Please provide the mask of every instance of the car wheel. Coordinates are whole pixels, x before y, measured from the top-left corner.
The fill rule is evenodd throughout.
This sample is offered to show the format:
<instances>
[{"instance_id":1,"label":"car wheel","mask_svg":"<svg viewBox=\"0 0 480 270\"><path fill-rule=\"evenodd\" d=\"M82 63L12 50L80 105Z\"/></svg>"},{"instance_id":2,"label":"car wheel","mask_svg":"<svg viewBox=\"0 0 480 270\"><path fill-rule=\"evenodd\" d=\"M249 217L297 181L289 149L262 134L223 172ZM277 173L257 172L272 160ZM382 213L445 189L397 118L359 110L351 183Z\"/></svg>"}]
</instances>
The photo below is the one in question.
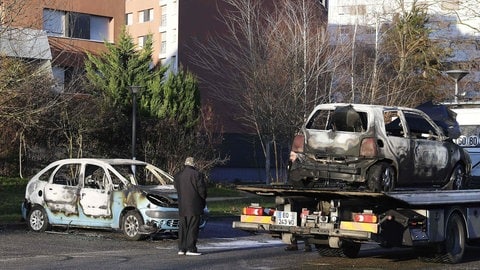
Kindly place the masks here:
<instances>
[{"instance_id":1,"label":"car wheel","mask_svg":"<svg viewBox=\"0 0 480 270\"><path fill-rule=\"evenodd\" d=\"M466 181L465 180L466 178L465 173L465 169L462 165L458 164L454 167L454 168L451 174L450 180L451 184L452 190L460 190L465 188Z\"/></svg>"},{"instance_id":2,"label":"car wheel","mask_svg":"<svg viewBox=\"0 0 480 270\"><path fill-rule=\"evenodd\" d=\"M28 225L29 229L35 232L43 232L49 227L49 223L48 218L46 214L46 212L43 207L39 206L34 206L29 213L28 218Z\"/></svg>"},{"instance_id":3,"label":"car wheel","mask_svg":"<svg viewBox=\"0 0 480 270\"><path fill-rule=\"evenodd\" d=\"M123 218L123 222L122 226L123 232L127 238L127 239L135 241L142 239L143 235L139 232L141 226L144 224L142 219L138 212L134 211L128 211Z\"/></svg>"},{"instance_id":4,"label":"car wheel","mask_svg":"<svg viewBox=\"0 0 480 270\"><path fill-rule=\"evenodd\" d=\"M394 190L396 181L395 176L395 171L393 167L389 164L385 162L381 162L376 164L375 164L370 168L368 172L367 183L370 191L377 192L388 192Z\"/></svg>"}]
</instances>

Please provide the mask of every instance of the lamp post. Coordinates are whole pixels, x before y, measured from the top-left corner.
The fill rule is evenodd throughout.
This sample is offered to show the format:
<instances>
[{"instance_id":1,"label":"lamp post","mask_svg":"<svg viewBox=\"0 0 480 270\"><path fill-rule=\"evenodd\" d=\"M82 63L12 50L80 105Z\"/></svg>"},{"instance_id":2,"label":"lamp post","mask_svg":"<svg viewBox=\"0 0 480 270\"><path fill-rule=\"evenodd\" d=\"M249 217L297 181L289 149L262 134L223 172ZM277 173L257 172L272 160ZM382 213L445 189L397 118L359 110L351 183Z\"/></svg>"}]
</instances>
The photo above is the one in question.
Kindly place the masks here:
<instances>
[{"instance_id":1,"label":"lamp post","mask_svg":"<svg viewBox=\"0 0 480 270\"><path fill-rule=\"evenodd\" d=\"M139 86L130 86L130 88L132 95L132 143L131 147L132 159L136 160L135 156L136 140L136 123L137 105L136 94L140 91L141 87Z\"/></svg>"},{"instance_id":2,"label":"lamp post","mask_svg":"<svg viewBox=\"0 0 480 270\"><path fill-rule=\"evenodd\" d=\"M458 100L458 82L465 76L470 72L463 70L450 70L445 72L455 80L455 93L454 100L456 104Z\"/></svg>"}]
</instances>

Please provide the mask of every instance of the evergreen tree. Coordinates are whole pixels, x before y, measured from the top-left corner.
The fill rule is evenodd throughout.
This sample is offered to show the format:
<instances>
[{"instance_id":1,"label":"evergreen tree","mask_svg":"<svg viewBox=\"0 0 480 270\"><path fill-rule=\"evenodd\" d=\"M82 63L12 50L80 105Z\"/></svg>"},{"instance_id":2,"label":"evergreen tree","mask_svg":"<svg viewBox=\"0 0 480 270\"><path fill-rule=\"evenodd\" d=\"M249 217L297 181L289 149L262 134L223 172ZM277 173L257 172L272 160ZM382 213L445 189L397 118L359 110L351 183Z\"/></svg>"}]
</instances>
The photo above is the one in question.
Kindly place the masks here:
<instances>
[{"instance_id":1,"label":"evergreen tree","mask_svg":"<svg viewBox=\"0 0 480 270\"><path fill-rule=\"evenodd\" d=\"M99 113L105 116L99 125L110 126L103 134L104 141L111 145L109 152L114 153L115 149L119 147L125 149L126 140L125 133L129 133L129 122L119 115L130 116L132 97L130 91L130 86L141 86L141 92L137 95L140 127L137 139L139 139L137 153L144 159L163 166L172 173L180 168L179 164L189 155L193 155L200 159L209 160L215 153L212 146L200 141L205 136L199 136L200 132L207 134L211 131L201 130L198 126L200 115L200 97L197 80L192 73L180 69L177 73L169 72L166 77L168 66L152 67L152 40L148 39L144 47L137 49L131 38L124 30L116 44L106 43L107 51L97 56L89 54L86 63L87 78L94 88L96 93L103 95L104 104Z\"/></svg>"},{"instance_id":2,"label":"evergreen tree","mask_svg":"<svg viewBox=\"0 0 480 270\"><path fill-rule=\"evenodd\" d=\"M97 56L87 53L88 59L86 62L86 70L87 78L92 85L103 94L105 100L115 107L120 105L120 108L130 108L132 99L130 91L130 86L140 86L145 91L141 94L146 96L147 99L151 97L149 89L145 87L153 80L161 80L165 72L166 68L152 68L152 62L151 58L153 50L151 38L148 38L143 48L137 49L132 39L124 29L121 34L117 43L113 44L106 42L107 51Z\"/></svg>"}]
</instances>

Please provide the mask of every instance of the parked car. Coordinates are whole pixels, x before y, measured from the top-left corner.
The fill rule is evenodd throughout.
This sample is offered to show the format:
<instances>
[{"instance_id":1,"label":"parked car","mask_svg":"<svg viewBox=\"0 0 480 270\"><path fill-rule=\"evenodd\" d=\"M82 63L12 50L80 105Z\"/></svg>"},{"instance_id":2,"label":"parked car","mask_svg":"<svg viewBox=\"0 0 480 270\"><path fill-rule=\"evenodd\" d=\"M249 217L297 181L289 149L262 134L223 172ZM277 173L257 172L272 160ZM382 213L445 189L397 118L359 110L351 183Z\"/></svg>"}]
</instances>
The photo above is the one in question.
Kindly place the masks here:
<instances>
[{"instance_id":1,"label":"parked car","mask_svg":"<svg viewBox=\"0 0 480 270\"><path fill-rule=\"evenodd\" d=\"M376 192L388 192L400 187L407 188L464 189L467 183L471 168L470 156L450 138L444 132L430 117L420 110L411 108L358 104L325 104L316 106L301 129L301 133L294 138L290 160L288 180L294 186L342 189L358 189Z\"/></svg>"},{"instance_id":2,"label":"parked car","mask_svg":"<svg viewBox=\"0 0 480 270\"><path fill-rule=\"evenodd\" d=\"M122 159L66 159L53 162L35 175L28 183L26 188L25 199L22 205L22 214L31 231L41 232L46 230L51 226L67 226L91 228L109 228L122 230L126 237L131 240L140 240L146 235L164 232L178 233L178 213L177 194L173 184L173 177L164 171L148 163L136 160ZM201 224L201 228L205 227L208 210L206 208L204 218Z\"/></svg>"}]
</instances>

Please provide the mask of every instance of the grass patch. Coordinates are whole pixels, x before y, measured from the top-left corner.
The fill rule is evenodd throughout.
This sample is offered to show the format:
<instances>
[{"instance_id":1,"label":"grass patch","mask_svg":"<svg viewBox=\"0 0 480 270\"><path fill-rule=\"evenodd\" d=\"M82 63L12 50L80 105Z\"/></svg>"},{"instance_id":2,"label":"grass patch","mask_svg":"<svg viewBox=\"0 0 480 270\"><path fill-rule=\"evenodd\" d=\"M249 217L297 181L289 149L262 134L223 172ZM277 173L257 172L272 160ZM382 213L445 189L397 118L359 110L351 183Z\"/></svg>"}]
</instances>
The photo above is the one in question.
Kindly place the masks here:
<instances>
[{"instance_id":1,"label":"grass patch","mask_svg":"<svg viewBox=\"0 0 480 270\"><path fill-rule=\"evenodd\" d=\"M210 216L238 216L242 214L242 209L247 206L251 205L253 203L257 203L263 207L274 207L275 203L275 198L272 196L260 196L242 191L237 190L234 185L229 185L225 186L221 185L214 186L210 186L208 189L208 196L209 200L207 204L208 208L210 212Z\"/></svg>"},{"instance_id":2,"label":"grass patch","mask_svg":"<svg viewBox=\"0 0 480 270\"><path fill-rule=\"evenodd\" d=\"M274 207L274 197L264 197L246 193L242 191L236 190L234 186L223 186L218 185L208 187L208 197L209 199L208 206L211 216L240 216L243 208L250 205L252 203L258 203L264 207ZM21 221L21 205L24 199L25 189L29 179L12 178L0 177L0 224L5 223L9 223Z\"/></svg>"},{"instance_id":3,"label":"grass patch","mask_svg":"<svg viewBox=\"0 0 480 270\"><path fill-rule=\"evenodd\" d=\"M12 178L0 177L0 223L6 223L17 222L21 220L21 205L24 198L25 190L28 179Z\"/></svg>"},{"instance_id":4,"label":"grass patch","mask_svg":"<svg viewBox=\"0 0 480 270\"><path fill-rule=\"evenodd\" d=\"M257 203L263 207L274 207L275 203L274 201L274 197L262 197L258 196L252 197L250 196L245 198L239 199L223 200L215 201L217 200L210 201L207 205L211 216L237 216L241 215L243 208L253 203Z\"/></svg>"}]
</instances>

